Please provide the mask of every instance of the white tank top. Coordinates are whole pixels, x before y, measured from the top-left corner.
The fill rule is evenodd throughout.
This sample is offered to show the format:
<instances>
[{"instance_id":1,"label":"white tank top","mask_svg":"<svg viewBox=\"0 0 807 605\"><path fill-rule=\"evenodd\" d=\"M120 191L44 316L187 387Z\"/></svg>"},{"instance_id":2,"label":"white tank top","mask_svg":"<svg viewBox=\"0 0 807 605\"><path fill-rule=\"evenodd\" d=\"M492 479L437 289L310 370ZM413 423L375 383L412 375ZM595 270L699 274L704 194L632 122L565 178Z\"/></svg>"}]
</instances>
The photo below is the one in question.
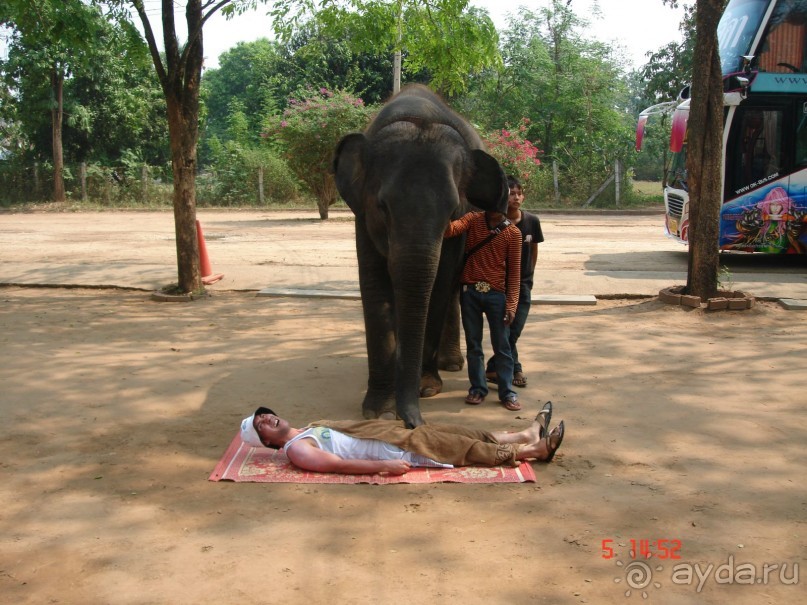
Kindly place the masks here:
<instances>
[{"instance_id":1,"label":"white tank top","mask_svg":"<svg viewBox=\"0 0 807 605\"><path fill-rule=\"evenodd\" d=\"M402 459L408 461L412 466L423 467L453 468L453 465L438 462L424 456L406 451L398 447L383 441L371 439L356 438L326 427L313 427L307 429L287 442L284 446L284 452L288 451L289 446L298 440L306 438L313 439L321 449L345 459L378 460L389 460Z\"/></svg>"}]
</instances>

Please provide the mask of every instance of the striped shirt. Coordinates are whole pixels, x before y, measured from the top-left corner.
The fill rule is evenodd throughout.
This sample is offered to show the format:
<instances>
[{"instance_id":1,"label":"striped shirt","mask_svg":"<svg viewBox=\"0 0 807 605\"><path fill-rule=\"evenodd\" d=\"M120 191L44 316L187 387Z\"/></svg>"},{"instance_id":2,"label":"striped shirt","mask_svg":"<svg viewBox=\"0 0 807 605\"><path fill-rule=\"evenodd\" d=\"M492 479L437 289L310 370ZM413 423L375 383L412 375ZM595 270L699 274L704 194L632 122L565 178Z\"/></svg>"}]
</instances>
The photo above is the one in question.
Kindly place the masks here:
<instances>
[{"instance_id":1,"label":"striped shirt","mask_svg":"<svg viewBox=\"0 0 807 605\"><path fill-rule=\"evenodd\" d=\"M517 308L520 286L522 236L517 226L511 224L468 258L462 271L461 280L462 284L473 284L483 281L489 283L492 289L506 293L506 309L514 314ZM491 230L487 223L485 212L471 212L450 223L444 235L446 237L452 237L468 232L465 247L466 253L489 236Z\"/></svg>"}]
</instances>

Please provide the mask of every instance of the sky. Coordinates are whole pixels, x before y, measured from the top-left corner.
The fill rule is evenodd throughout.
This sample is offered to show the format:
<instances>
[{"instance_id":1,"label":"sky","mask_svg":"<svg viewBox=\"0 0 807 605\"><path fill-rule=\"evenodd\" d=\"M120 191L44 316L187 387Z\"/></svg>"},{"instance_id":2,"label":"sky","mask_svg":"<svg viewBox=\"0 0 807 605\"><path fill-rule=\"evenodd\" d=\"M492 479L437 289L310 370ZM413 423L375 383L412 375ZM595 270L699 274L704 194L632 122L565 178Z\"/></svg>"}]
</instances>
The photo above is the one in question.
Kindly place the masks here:
<instances>
[{"instance_id":1,"label":"sky","mask_svg":"<svg viewBox=\"0 0 807 605\"><path fill-rule=\"evenodd\" d=\"M624 47L627 60L632 67L637 68L646 62L645 52L654 51L670 42L681 39L678 27L683 13L682 9L671 9L659 0L572 0L571 6L577 15L591 22L586 32L589 37L608 43L616 41ZM257 10L229 21L219 14L214 16L205 26L204 37L206 68L217 68L219 54L233 47L240 41L251 41L264 37L271 37L271 19L266 14L267 6L260 6ZM546 5L542 0L469 0L472 5L487 9L498 30L506 28L508 13L517 15L520 5L535 10ZM159 20L159 10L149 10L153 27ZM599 19L593 13L593 6L598 4L602 15ZM146 6L160 7L156 0L146 0ZM680 4L693 5L695 0L683 0Z\"/></svg>"}]
</instances>

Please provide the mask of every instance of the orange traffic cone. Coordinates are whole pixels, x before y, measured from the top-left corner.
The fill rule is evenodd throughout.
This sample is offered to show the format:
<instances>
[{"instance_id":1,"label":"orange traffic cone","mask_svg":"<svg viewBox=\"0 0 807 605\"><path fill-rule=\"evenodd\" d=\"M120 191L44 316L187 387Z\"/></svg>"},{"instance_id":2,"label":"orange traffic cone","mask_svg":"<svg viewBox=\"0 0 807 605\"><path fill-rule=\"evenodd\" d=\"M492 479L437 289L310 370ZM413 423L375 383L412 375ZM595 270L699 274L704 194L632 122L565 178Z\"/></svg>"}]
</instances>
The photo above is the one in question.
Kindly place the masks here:
<instances>
[{"instance_id":1,"label":"orange traffic cone","mask_svg":"<svg viewBox=\"0 0 807 605\"><path fill-rule=\"evenodd\" d=\"M207 252L203 233L200 222L196 220L197 235L200 261L200 267L202 278L202 283L205 285L210 285L222 279L225 275L221 274L212 275L212 267Z\"/></svg>"}]
</instances>

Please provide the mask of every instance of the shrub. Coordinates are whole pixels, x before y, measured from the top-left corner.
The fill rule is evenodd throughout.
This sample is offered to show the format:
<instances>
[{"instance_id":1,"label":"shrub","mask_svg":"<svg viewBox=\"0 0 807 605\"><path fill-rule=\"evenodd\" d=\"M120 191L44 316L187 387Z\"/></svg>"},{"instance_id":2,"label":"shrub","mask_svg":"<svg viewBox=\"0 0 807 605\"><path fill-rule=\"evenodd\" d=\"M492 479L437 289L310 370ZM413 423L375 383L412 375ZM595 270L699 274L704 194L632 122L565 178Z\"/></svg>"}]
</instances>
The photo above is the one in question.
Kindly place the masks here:
<instances>
[{"instance_id":1,"label":"shrub","mask_svg":"<svg viewBox=\"0 0 807 605\"><path fill-rule=\"evenodd\" d=\"M544 172L539 155L543 152L525 137L529 123L529 118L522 118L517 128L512 128L509 124L503 129L481 134L490 154L498 160L507 174L517 176L526 190L530 188L530 183L534 186Z\"/></svg>"},{"instance_id":2,"label":"shrub","mask_svg":"<svg viewBox=\"0 0 807 605\"><path fill-rule=\"evenodd\" d=\"M214 138L210 143L212 160L211 173L201 176L197 183L197 199L202 206L261 206L260 175L262 170L263 196L263 203L287 203L299 197L299 185L297 180L284 159L271 149L246 147L234 141L220 142Z\"/></svg>"},{"instance_id":3,"label":"shrub","mask_svg":"<svg viewBox=\"0 0 807 605\"><path fill-rule=\"evenodd\" d=\"M288 106L281 115L267 117L264 136L270 144L275 143L282 149L286 160L298 178L305 183L316 197L321 218L327 218L329 206L336 202L338 197L330 165L337 142L348 132L364 130L371 118L373 110L365 106L362 100L345 91L331 91L323 88L318 91L308 91L299 98L290 99Z\"/></svg>"}]
</instances>

